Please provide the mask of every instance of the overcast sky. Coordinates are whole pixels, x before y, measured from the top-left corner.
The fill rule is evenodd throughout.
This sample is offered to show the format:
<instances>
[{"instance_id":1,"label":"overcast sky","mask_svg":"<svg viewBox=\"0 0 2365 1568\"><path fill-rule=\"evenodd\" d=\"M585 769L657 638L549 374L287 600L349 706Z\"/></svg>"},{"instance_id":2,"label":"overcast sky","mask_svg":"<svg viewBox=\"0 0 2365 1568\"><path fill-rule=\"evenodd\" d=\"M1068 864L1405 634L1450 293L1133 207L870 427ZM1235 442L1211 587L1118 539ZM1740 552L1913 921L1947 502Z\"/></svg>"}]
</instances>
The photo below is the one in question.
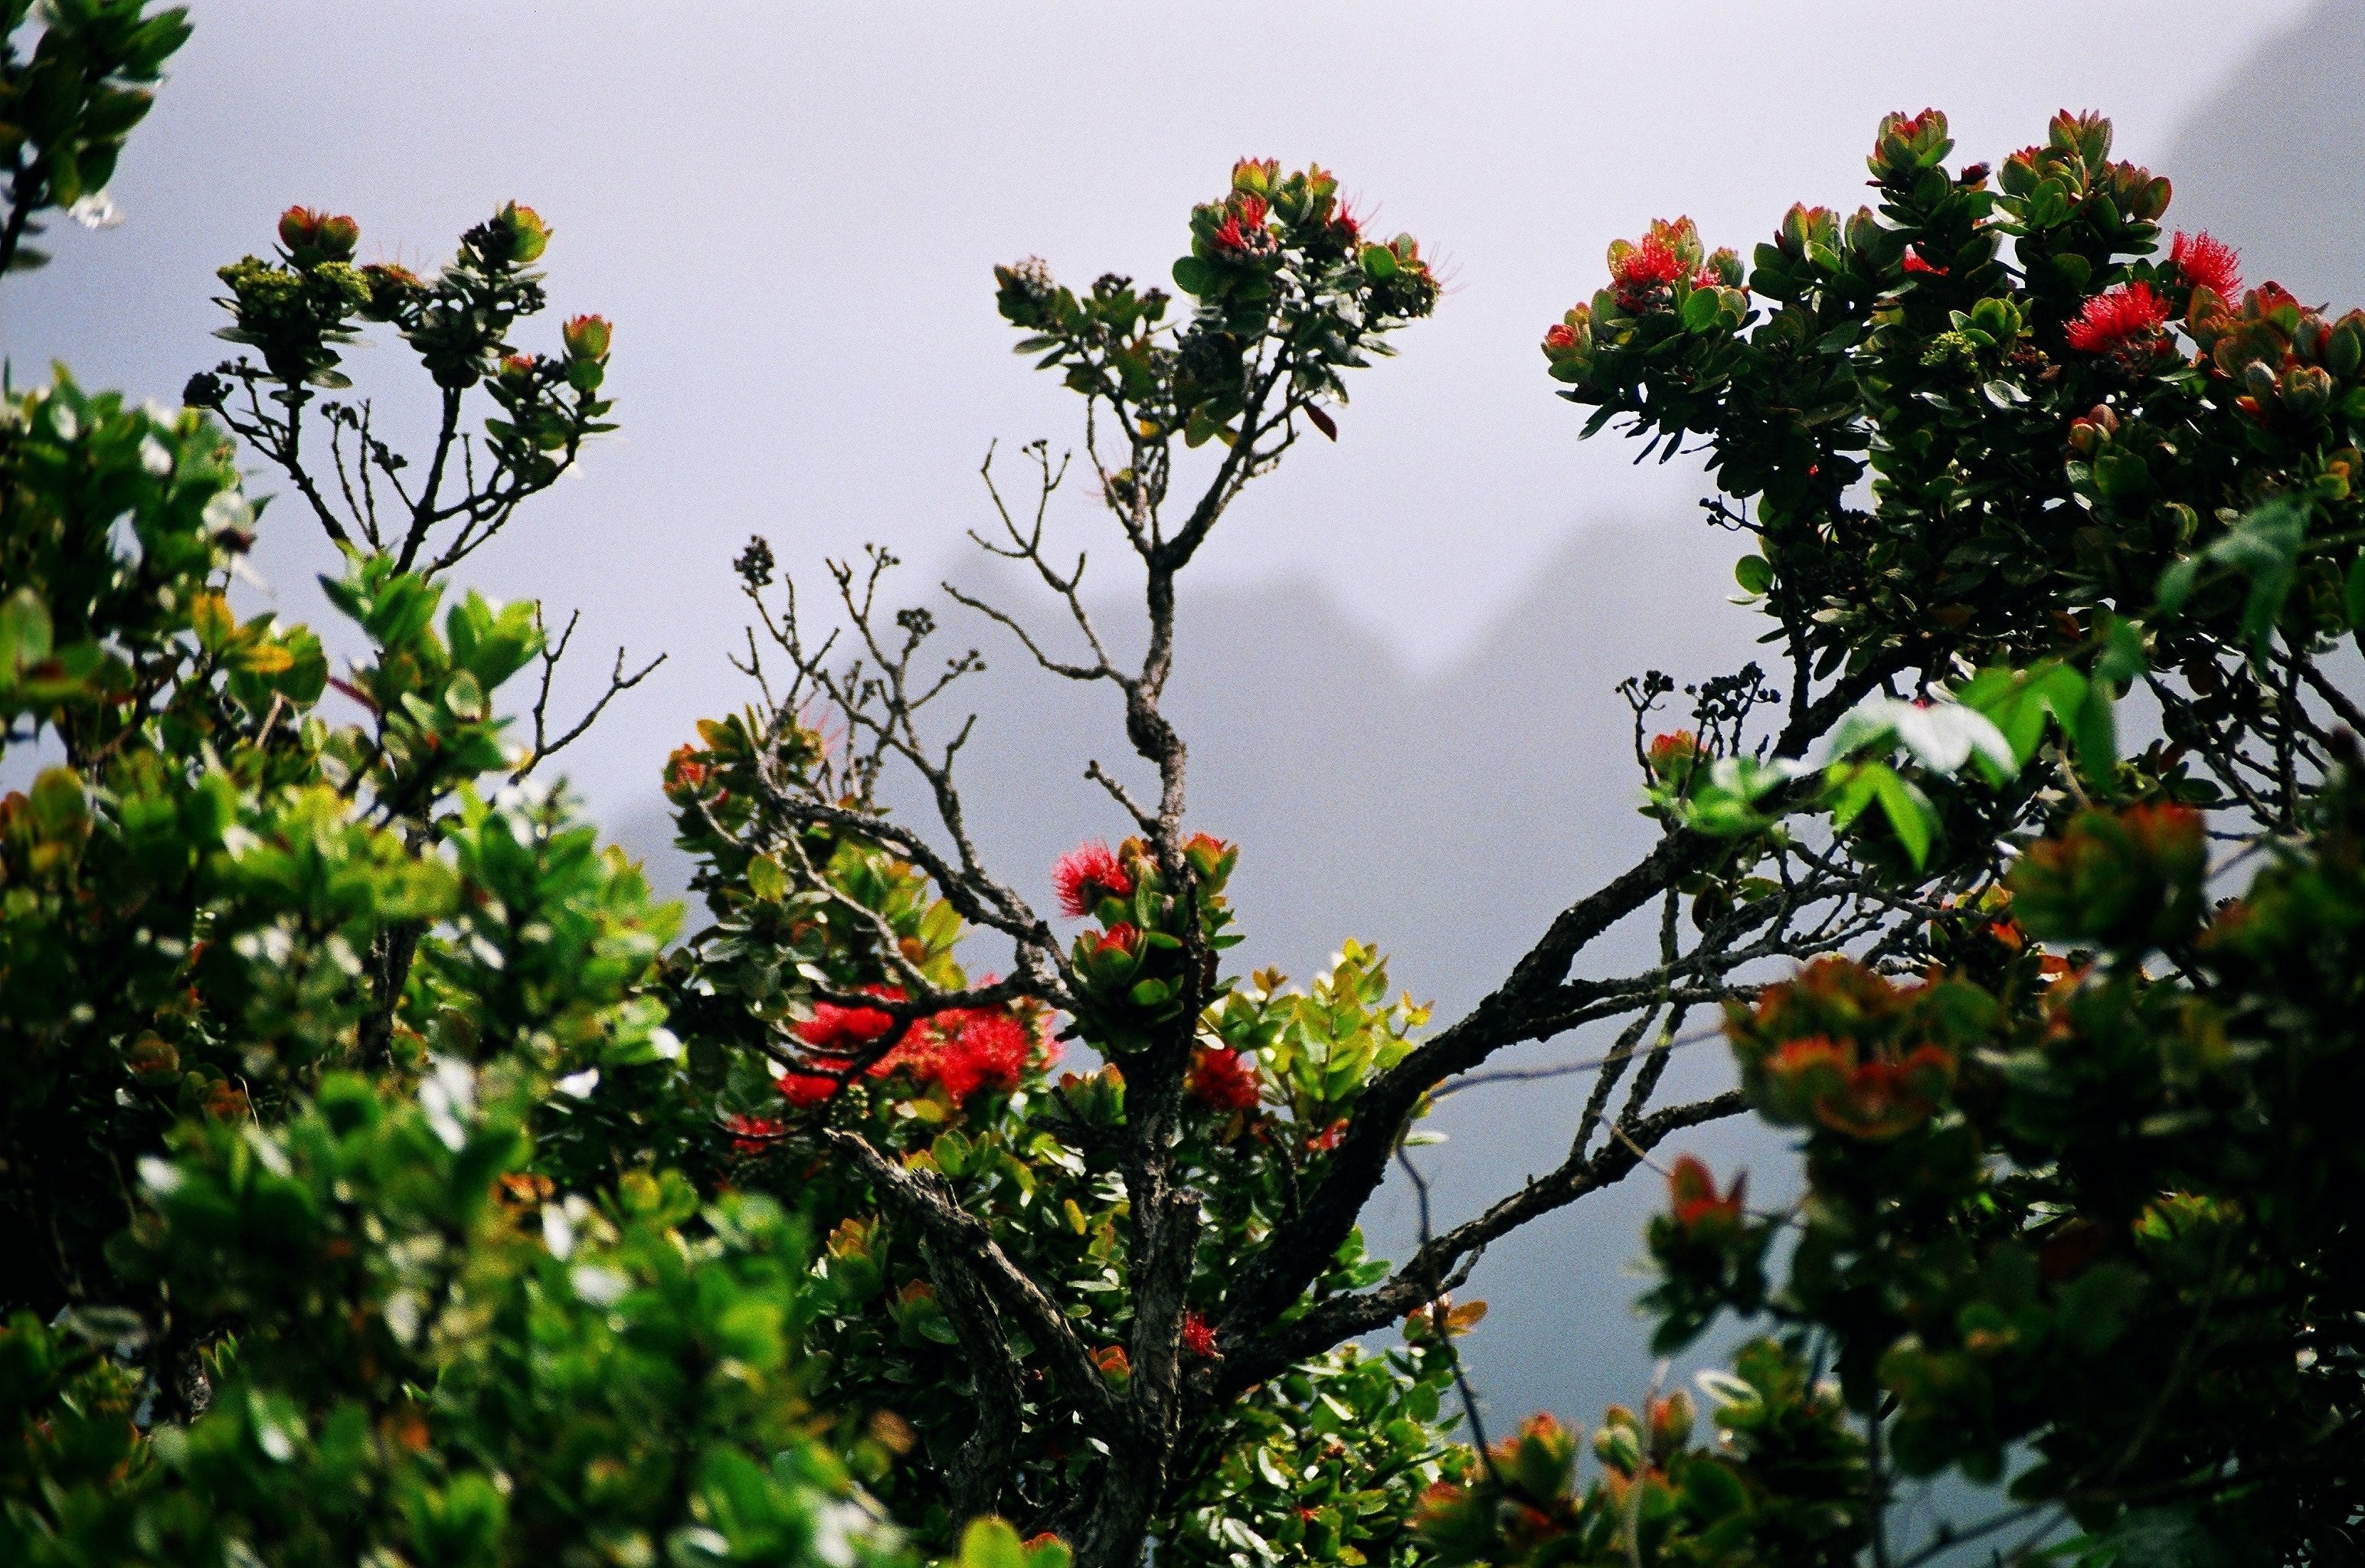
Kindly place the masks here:
<instances>
[{"instance_id":1,"label":"overcast sky","mask_svg":"<svg viewBox=\"0 0 2365 1568\"><path fill-rule=\"evenodd\" d=\"M1633 468L1616 440L1577 443L1578 415L1553 397L1534 344L1545 324L1598 284L1606 241L1678 211L1745 252L1794 197L1855 206L1874 121L1885 109L1945 106L1967 159L2033 140L2056 106L2106 107L2130 157L2158 158L2188 111L2303 8L2295 0L2145 4L1427 5L797 6L196 1L196 32L115 182L122 228L55 231L57 261L0 306L0 346L21 380L62 356L88 381L172 399L189 371L217 358L211 268L269 241L274 214L296 201L356 214L365 258L440 261L458 230L512 196L538 207L558 231L545 263L558 311L603 310L619 325L611 382L624 430L475 564L474 583L586 610L585 638L675 655L573 769L604 808L645 796L656 759L702 713L741 699L722 655L739 622L727 561L751 530L771 534L792 568L877 538L934 573L983 506L973 471L990 440L1072 439L1070 401L1013 358L991 302L990 264L1037 252L1078 284L1107 269L1163 282L1191 204L1218 192L1237 155L1323 162L1384 228L1418 233L1452 282L1437 319L1404 335L1404 357L1358 376L1337 448L1303 452L1218 533L1200 582L1306 578L1417 668L1463 651L1580 525L1667 525L1704 487L1687 472ZM326 547L287 510L258 558L290 614L321 617L308 581ZM365 389L418 393L384 347L355 357ZM1700 536L1669 533L1668 570L1683 570Z\"/></svg>"}]
</instances>

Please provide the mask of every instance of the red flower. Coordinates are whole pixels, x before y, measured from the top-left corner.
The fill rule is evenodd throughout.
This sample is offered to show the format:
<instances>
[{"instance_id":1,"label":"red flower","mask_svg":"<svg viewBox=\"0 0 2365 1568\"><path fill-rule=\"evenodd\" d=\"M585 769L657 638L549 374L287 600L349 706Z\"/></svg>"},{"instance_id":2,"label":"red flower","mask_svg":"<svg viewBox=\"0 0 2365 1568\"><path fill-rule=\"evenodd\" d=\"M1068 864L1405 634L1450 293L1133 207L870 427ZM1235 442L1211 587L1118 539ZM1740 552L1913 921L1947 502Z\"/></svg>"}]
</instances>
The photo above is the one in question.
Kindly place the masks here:
<instances>
[{"instance_id":1,"label":"red flower","mask_svg":"<svg viewBox=\"0 0 2365 1568\"><path fill-rule=\"evenodd\" d=\"M1192 1355L1204 1359L1214 1359L1217 1354L1215 1332L1202 1315L1194 1310L1186 1312L1181 1336L1183 1348Z\"/></svg>"},{"instance_id":2,"label":"red flower","mask_svg":"<svg viewBox=\"0 0 2365 1568\"><path fill-rule=\"evenodd\" d=\"M668 792L695 791L703 786L709 775L708 766L698 760L699 753L688 745L676 749L668 757L665 776L664 787Z\"/></svg>"},{"instance_id":3,"label":"red flower","mask_svg":"<svg viewBox=\"0 0 2365 1568\"><path fill-rule=\"evenodd\" d=\"M2088 300L2078 319L2068 326L2066 335L2070 347L2088 353L2112 353L2158 333L2169 318L2168 308L2146 283L2135 282L2113 289Z\"/></svg>"},{"instance_id":4,"label":"red flower","mask_svg":"<svg viewBox=\"0 0 2365 1568\"><path fill-rule=\"evenodd\" d=\"M1209 1047L1197 1049L1186 1084L1187 1092L1201 1104L1221 1115L1254 1110L1259 1102L1261 1090L1254 1068L1236 1050L1227 1047Z\"/></svg>"},{"instance_id":5,"label":"red flower","mask_svg":"<svg viewBox=\"0 0 2365 1568\"><path fill-rule=\"evenodd\" d=\"M763 1152L784 1134L784 1126L778 1119L736 1113L726 1118L726 1125L733 1135L733 1149L743 1154L755 1154Z\"/></svg>"},{"instance_id":6,"label":"red flower","mask_svg":"<svg viewBox=\"0 0 2365 1568\"><path fill-rule=\"evenodd\" d=\"M2203 231L2189 236L2180 230L2173 236L2169 259L2177 265L2184 281L2197 287L2207 287L2222 300L2230 302L2238 298L2241 288L2238 252Z\"/></svg>"},{"instance_id":7,"label":"red flower","mask_svg":"<svg viewBox=\"0 0 2365 1568\"><path fill-rule=\"evenodd\" d=\"M908 1069L922 1081L941 1084L955 1102L964 1101L982 1088L1004 1093L1017 1088L1026 1069L1036 1060L1041 1042L1038 1032L1004 1008L947 1009L928 1020L921 1038L905 1050L901 1047L889 1060Z\"/></svg>"},{"instance_id":8,"label":"red flower","mask_svg":"<svg viewBox=\"0 0 2365 1568\"><path fill-rule=\"evenodd\" d=\"M841 1087L840 1079L822 1074L842 1072L848 1064L845 1061L816 1058L808 1064L819 1070L815 1072L784 1072L775 1081L779 1091L790 1104L801 1108L823 1103L834 1096Z\"/></svg>"},{"instance_id":9,"label":"red flower","mask_svg":"<svg viewBox=\"0 0 2365 1568\"><path fill-rule=\"evenodd\" d=\"M799 1026L799 1036L807 1046L824 1051L849 1055L874 1044L892 1027L895 1021L890 1014L875 1008L846 1005L824 1002L816 1005L814 1017ZM888 1001L902 1002L905 996L900 989L873 985L863 989Z\"/></svg>"},{"instance_id":10,"label":"red flower","mask_svg":"<svg viewBox=\"0 0 2365 1568\"><path fill-rule=\"evenodd\" d=\"M1679 1157L1670 1170L1668 1179L1675 1221L1687 1234L1697 1234L1704 1228L1727 1229L1737 1226L1743 1216L1746 1173L1737 1175L1729 1193L1721 1196L1707 1166L1689 1154Z\"/></svg>"},{"instance_id":11,"label":"red flower","mask_svg":"<svg viewBox=\"0 0 2365 1568\"><path fill-rule=\"evenodd\" d=\"M1547 350L1568 350L1576 346L1576 337L1573 328L1565 323L1557 323L1549 329L1544 341Z\"/></svg>"},{"instance_id":12,"label":"red flower","mask_svg":"<svg viewBox=\"0 0 2365 1568\"><path fill-rule=\"evenodd\" d=\"M1361 220L1351 213L1346 204L1341 202L1334 211L1331 221L1343 234L1344 242L1351 247L1361 241Z\"/></svg>"},{"instance_id":13,"label":"red flower","mask_svg":"<svg viewBox=\"0 0 2365 1568\"><path fill-rule=\"evenodd\" d=\"M1348 1125L1347 1118L1339 1118L1317 1133L1306 1137L1306 1149L1311 1153L1334 1151L1343 1140Z\"/></svg>"},{"instance_id":14,"label":"red flower","mask_svg":"<svg viewBox=\"0 0 2365 1568\"><path fill-rule=\"evenodd\" d=\"M1214 243L1220 249L1242 252L1271 248L1271 236L1264 227L1269 210L1268 204L1261 196L1247 196L1237 199L1236 204L1215 237Z\"/></svg>"},{"instance_id":15,"label":"red flower","mask_svg":"<svg viewBox=\"0 0 2365 1568\"><path fill-rule=\"evenodd\" d=\"M1620 305L1630 309L1640 308L1651 294L1686 275L1686 266L1675 249L1659 231L1649 232L1613 266L1612 282Z\"/></svg>"},{"instance_id":16,"label":"red flower","mask_svg":"<svg viewBox=\"0 0 2365 1568\"><path fill-rule=\"evenodd\" d=\"M1087 918L1103 897L1127 898L1134 892L1134 881L1104 842L1088 842L1060 858L1053 869L1053 886L1062 913L1070 918Z\"/></svg>"}]
</instances>

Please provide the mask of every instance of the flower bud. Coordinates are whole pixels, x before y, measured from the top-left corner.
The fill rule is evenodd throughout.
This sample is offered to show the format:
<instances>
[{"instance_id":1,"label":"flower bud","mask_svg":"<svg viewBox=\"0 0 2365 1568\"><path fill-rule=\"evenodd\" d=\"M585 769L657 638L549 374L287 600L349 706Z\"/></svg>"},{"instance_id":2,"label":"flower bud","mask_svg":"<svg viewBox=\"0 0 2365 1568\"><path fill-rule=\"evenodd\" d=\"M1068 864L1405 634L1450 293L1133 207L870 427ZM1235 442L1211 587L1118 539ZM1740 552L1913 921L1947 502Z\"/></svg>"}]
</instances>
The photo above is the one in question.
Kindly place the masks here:
<instances>
[{"instance_id":1,"label":"flower bud","mask_svg":"<svg viewBox=\"0 0 2365 1568\"><path fill-rule=\"evenodd\" d=\"M1892 113L1882 118L1868 165L1877 177L1900 174L1938 164L1953 148L1945 116L1940 111L1927 107L1916 114Z\"/></svg>"},{"instance_id":2,"label":"flower bud","mask_svg":"<svg viewBox=\"0 0 2365 1568\"><path fill-rule=\"evenodd\" d=\"M278 221L277 231L283 245L292 252L316 243L323 216L312 209L298 206L292 206L284 211Z\"/></svg>"},{"instance_id":3,"label":"flower bud","mask_svg":"<svg viewBox=\"0 0 2365 1568\"><path fill-rule=\"evenodd\" d=\"M345 261L353 254L360 232L355 219L346 216L329 214L293 205L280 215L277 230L280 240L297 266L310 266L325 261Z\"/></svg>"},{"instance_id":4,"label":"flower bud","mask_svg":"<svg viewBox=\"0 0 2365 1568\"><path fill-rule=\"evenodd\" d=\"M1647 758L1651 773L1663 783L1678 788L1689 775L1701 756L1696 734L1687 728L1653 736L1647 749Z\"/></svg>"},{"instance_id":5,"label":"flower bud","mask_svg":"<svg viewBox=\"0 0 2365 1568\"><path fill-rule=\"evenodd\" d=\"M600 315L579 315L566 321L563 330L563 339L568 357L578 360L604 360L610 350L611 332L611 324Z\"/></svg>"},{"instance_id":6,"label":"flower bud","mask_svg":"<svg viewBox=\"0 0 2365 1568\"><path fill-rule=\"evenodd\" d=\"M1669 1395L1651 1401L1648 1411L1652 1449L1654 1453L1663 1457L1679 1450L1687 1439L1694 1426L1693 1406L1687 1394L1679 1391Z\"/></svg>"},{"instance_id":7,"label":"flower bud","mask_svg":"<svg viewBox=\"0 0 2365 1568\"><path fill-rule=\"evenodd\" d=\"M513 354L502 358L499 372L499 379L503 386L514 391L522 391L530 388L533 384L538 364L538 357L531 354Z\"/></svg>"},{"instance_id":8,"label":"flower bud","mask_svg":"<svg viewBox=\"0 0 2365 1568\"><path fill-rule=\"evenodd\" d=\"M2028 146L2005 158L1998 176L1999 184L2005 194L2016 197L2025 197L2033 192L2042 178L2039 166L2045 150Z\"/></svg>"},{"instance_id":9,"label":"flower bud","mask_svg":"<svg viewBox=\"0 0 2365 1568\"><path fill-rule=\"evenodd\" d=\"M2312 415L2323 409L2329 401L2334 384L2331 375L2320 365L2294 365L2283 373L2280 386L2281 398L2287 408L2301 415Z\"/></svg>"},{"instance_id":10,"label":"flower bud","mask_svg":"<svg viewBox=\"0 0 2365 1568\"><path fill-rule=\"evenodd\" d=\"M359 238L358 223L349 216L339 215L323 218L319 225L317 242L324 259L341 261L349 260L354 252Z\"/></svg>"},{"instance_id":11,"label":"flower bud","mask_svg":"<svg viewBox=\"0 0 2365 1568\"><path fill-rule=\"evenodd\" d=\"M539 259L546 248L550 230L533 208L520 206L512 200L497 215L491 227L506 240L506 254L493 258L519 265L527 265Z\"/></svg>"},{"instance_id":12,"label":"flower bud","mask_svg":"<svg viewBox=\"0 0 2365 1568\"><path fill-rule=\"evenodd\" d=\"M2107 159L2113 134L2111 120L2093 111L2074 115L2066 109L2057 113L2048 125L2048 147L2054 151L2082 159L2090 168L2099 168Z\"/></svg>"}]
</instances>

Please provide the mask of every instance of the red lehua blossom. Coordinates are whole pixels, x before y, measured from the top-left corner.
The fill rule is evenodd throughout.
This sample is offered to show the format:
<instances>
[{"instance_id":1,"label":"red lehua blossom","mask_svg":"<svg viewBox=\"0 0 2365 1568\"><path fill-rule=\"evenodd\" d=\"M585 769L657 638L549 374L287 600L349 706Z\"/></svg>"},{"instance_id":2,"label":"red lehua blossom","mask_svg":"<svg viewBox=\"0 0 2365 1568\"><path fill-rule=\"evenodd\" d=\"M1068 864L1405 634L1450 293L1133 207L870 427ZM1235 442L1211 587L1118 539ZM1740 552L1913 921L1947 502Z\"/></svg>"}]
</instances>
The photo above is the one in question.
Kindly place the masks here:
<instances>
[{"instance_id":1,"label":"red lehua blossom","mask_svg":"<svg viewBox=\"0 0 2365 1568\"><path fill-rule=\"evenodd\" d=\"M1221 1115L1254 1110L1260 1100L1260 1084L1253 1067L1236 1050L1227 1047L1208 1047L1196 1051L1186 1084L1187 1092L1198 1103Z\"/></svg>"},{"instance_id":2,"label":"red lehua blossom","mask_svg":"<svg viewBox=\"0 0 2365 1568\"><path fill-rule=\"evenodd\" d=\"M1087 918L1102 897L1128 898L1134 891L1133 879L1106 844L1096 841L1081 846L1058 860L1053 871L1053 885L1062 913L1070 918Z\"/></svg>"},{"instance_id":3,"label":"red lehua blossom","mask_svg":"<svg viewBox=\"0 0 2365 1568\"><path fill-rule=\"evenodd\" d=\"M1215 237L1214 242L1218 248L1239 252L1264 248L1269 239L1263 229L1269 210L1268 204L1261 196L1249 196L1240 198Z\"/></svg>"},{"instance_id":4,"label":"red lehua blossom","mask_svg":"<svg viewBox=\"0 0 2365 1568\"><path fill-rule=\"evenodd\" d=\"M2137 282L2107 291L2088 300L2078 319L2069 324L2065 332L2070 347L2088 353L2112 353L2157 333L2169 319L2168 308L2146 283Z\"/></svg>"},{"instance_id":5,"label":"red lehua blossom","mask_svg":"<svg viewBox=\"0 0 2365 1568\"><path fill-rule=\"evenodd\" d=\"M819 1070L814 1072L791 1071L781 1074L775 1081L779 1091L790 1105L803 1108L825 1102L834 1096L842 1086L839 1079L823 1074L843 1071L848 1064L844 1061L813 1058L808 1065Z\"/></svg>"},{"instance_id":6,"label":"red lehua blossom","mask_svg":"<svg viewBox=\"0 0 2365 1568\"><path fill-rule=\"evenodd\" d=\"M1655 289L1668 286L1686 274L1681 258L1661 234L1649 233L1613 267L1613 282L1621 303L1640 299Z\"/></svg>"},{"instance_id":7,"label":"red lehua blossom","mask_svg":"<svg viewBox=\"0 0 2365 1568\"><path fill-rule=\"evenodd\" d=\"M1006 1092L1016 1088L1037 1050L1037 1035L1004 1008L948 1009L929 1019L925 1040L909 1064L917 1078L941 1084L954 1100L962 1102L982 1088Z\"/></svg>"},{"instance_id":8,"label":"red lehua blossom","mask_svg":"<svg viewBox=\"0 0 2365 1568\"><path fill-rule=\"evenodd\" d=\"M1345 242L1351 246L1361 241L1361 220L1353 214L1346 204L1342 202L1335 209L1331 221L1336 228L1342 231Z\"/></svg>"},{"instance_id":9,"label":"red lehua blossom","mask_svg":"<svg viewBox=\"0 0 2365 1568\"><path fill-rule=\"evenodd\" d=\"M2238 252L2203 230L2191 236L2180 230L2173 236L2170 257L2186 283L2209 289L2221 299L2230 302L2239 297L2241 287Z\"/></svg>"},{"instance_id":10,"label":"red lehua blossom","mask_svg":"<svg viewBox=\"0 0 2365 1568\"><path fill-rule=\"evenodd\" d=\"M668 791L695 790L703 785L709 775L708 766L698 760L698 753L690 746L685 745L676 749L668 757L665 778L665 787Z\"/></svg>"},{"instance_id":11,"label":"red lehua blossom","mask_svg":"<svg viewBox=\"0 0 2365 1568\"><path fill-rule=\"evenodd\" d=\"M1182 1343L1185 1350L1197 1358L1213 1359L1217 1354L1215 1332L1202 1315L1194 1310L1186 1312L1181 1333Z\"/></svg>"},{"instance_id":12,"label":"red lehua blossom","mask_svg":"<svg viewBox=\"0 0 2365 1568\"><path fill-rule=\"evenodd\" d=\"M743 1154L762 1153L784 1134L784 1125L773 1118L736 1113L726 1118L726 1126L733 1135L732 1146L734 1151Z\"/></svg>"},{"instance_id":13,"label":"red lehua blossom","mask_svg":"<svg viewBox=\"0 0 2365 1568\"><path fill-rule=\"evenodd\" d=\"M891 1014L880 1009L824 1002L816 1005L814 1017L799 1026L799 1036L805 1045L826 1052L851 1053L874 1044L890 1031L895 1021ZM864 990L887 1001L902 1002L905 995L900 989L875 985Z\"/></svg>"}]
</instances>

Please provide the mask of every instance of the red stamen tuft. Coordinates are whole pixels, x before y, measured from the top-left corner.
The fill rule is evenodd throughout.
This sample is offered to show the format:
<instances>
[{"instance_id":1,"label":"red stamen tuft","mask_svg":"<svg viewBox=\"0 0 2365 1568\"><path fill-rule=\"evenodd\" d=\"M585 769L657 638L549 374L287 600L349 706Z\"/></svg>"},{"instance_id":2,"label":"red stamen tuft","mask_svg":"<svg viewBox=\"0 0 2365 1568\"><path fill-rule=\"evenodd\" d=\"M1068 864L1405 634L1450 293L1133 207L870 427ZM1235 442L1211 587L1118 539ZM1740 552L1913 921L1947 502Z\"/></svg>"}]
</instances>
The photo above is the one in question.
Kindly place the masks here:
<instances>
[{"instance_id":1,"label":"red stamen tuft","mask_svg":"<svg viewBox=\"0 0 2365 1568\"><path fill-rule=\"evenodd\" d=\"M2084 353L2113 353L2158 332L2169 317L2167 306L2146 283L2136 281L2089 299L2078 319L2068 324L2065 334L2070 346Z\"/></svg>"},{"instance_id":2,"label":"red stamen tuft","mask_svg":"<svg viewBox=\"0 0 2365 1568\"><path fill-rule=\"evenodd\" d=\"M1087 918L1103 897L1127 898L1134 892L1134 882L1113 851L1104 843L1090 842L1062 857L1053 868L1053 885L1062 913L1070 918Z\"/></svg>"},{"instance_id":3,"label":"red stamen tuft","mask_svg":"<svg viewBox=\"0 0 2365 1568\"><path fill-rule=\"evenodd\" d=\"M2173 236L2170 256L2184 281L2197 287L2206 287L2226 303L2238 300L2242 286L2238 252L2203 230L2191 236L2180 230Z\"/></svg>"}]
</instances>

